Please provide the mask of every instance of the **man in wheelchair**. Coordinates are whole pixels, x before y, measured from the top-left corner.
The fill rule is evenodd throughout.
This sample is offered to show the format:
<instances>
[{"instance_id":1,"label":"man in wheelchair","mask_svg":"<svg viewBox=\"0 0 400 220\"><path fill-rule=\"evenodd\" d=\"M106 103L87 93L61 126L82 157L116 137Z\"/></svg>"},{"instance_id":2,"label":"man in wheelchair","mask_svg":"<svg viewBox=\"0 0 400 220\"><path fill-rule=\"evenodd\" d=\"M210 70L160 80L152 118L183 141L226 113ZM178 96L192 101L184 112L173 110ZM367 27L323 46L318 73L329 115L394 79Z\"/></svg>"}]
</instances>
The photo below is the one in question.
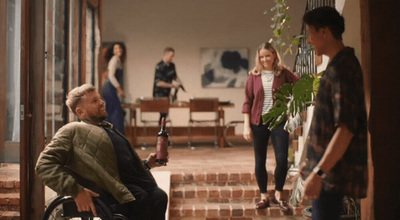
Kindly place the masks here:
<instances>
[{"instance_id":1,"label":"man in wheelchair","mask_svg":"<svg viewBox=\"0 0 400 220\"><path fill-rule=\"evenodd\" d=\"M154 167L163 166L155 163L155 154L151 153L146 160L141 160L127 139L110 124L104 120L107 116L105 104L94 86L85 84L70 91L67 97L66 104L69 108L81 121L68 123L57 131L53 138L40 155L36 165L36 172L46 185L61 195L68 195L73 197L79 211L90 211L96 216L96 210L91 197L99 197L114 212L122 214L130 219L165 219L165 213L168 201L167 194L158 186L149 170ZM86 182L94 183L96 187L90 188L81 182L77 176L83 177Z\"/></svg>"}]
</instances>

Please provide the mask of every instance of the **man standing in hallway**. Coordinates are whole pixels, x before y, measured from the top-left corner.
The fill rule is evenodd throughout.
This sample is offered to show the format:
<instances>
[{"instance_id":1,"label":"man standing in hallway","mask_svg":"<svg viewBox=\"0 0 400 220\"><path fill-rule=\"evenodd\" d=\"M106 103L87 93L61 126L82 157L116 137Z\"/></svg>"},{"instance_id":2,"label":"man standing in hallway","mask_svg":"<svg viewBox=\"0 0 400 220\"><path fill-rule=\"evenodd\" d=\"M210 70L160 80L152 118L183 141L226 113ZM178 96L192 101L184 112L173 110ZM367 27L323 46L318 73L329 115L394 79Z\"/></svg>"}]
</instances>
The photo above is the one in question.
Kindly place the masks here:
<instances>
[{"instance_id":1,"label":"man standing in hallway","mask_svg":"<svg viewBox=\"0 0 400 220\"><path fill-rule=\"evenodd\" d=\"M36 167L36 172L42 179L44 183L59 194L72 196L77 204L78 211L90 211L96 216L96 211L91 197L98 197L115 212L125 215L130 219L164 220L168 199L167 194L158 186L149 170L153 167L162 166L155 162L155 153L151 153L146 160L141 160L126 138L108 122L104 121L107 116L105 104L94 86L85 84L72 90L68 93L66 103L69 108L81 121L69 123L58 130L53 138L40 155ZM82 178L86 181L77 181Z\"/></svg>"},{"instance_id":2,"label":"man standing in hallway","mask_svg":"<svg viewBox=\"0 0 400 220\"><path fill-rule=\"evenodd\" d=\"M177 75L175 66L172 61L175 55L175 50L171 47L165 47L162 60L156 65L154 82L153 89L153 97L165 97L170 98L171 87L172 88L178 89L183 85ZM160 123L162 117L167 117L167 113L160 113Z\"/></svg>"},{"instance_id":3,"label":"man standing in hallway","mask_svg":"<svg viewBox=\"0 0 400 220\"><path fill-rule=\"evenodd\" d=\"M304 171L304 199L312 199L312 220L327 220L340 219L343 196L349 196L355 198L366 198L368 180L367 159L367 119L364 95L363 76L360 64L354 53L354 49L343 45L342 34L344 30L344 19L333 7L320 7L308 12L304 15L303 20L306 25L308 38L306 42L312 45L317 55L326 55L330 59L324 74L321 79L306 147L307 147L307 159Z\"/></svg>"}]
</instances>

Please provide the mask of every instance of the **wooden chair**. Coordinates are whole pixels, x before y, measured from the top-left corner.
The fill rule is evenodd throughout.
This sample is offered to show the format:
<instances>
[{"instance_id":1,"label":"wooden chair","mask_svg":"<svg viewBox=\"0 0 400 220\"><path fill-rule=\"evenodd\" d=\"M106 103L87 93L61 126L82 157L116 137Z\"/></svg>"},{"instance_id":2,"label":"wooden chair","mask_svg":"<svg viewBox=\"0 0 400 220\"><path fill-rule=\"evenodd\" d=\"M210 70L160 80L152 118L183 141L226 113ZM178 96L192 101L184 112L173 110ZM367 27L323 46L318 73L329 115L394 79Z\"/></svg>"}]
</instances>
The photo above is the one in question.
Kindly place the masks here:
<instances>
[{"instance_id":1,"label":"wooden chair","mask_svg":"<svg viewBox=\"0 0 400 220\"><path fill-rule=\"evenodd\" d=\"M188 147L192 149L196 149L192 145L192 133L191 135L193 125L203 123L214 123L214 129L215 139L214 143L215 147L218 147L218 138L219 116L219 108L218 110L219 102L219 98L191 98L189 104L189 114L188 137ZM205 119L204 118L205 115L209 116L209 113L214 113L212 117ZM201 118L198 116L202 116Z\"/></svg>"},{"instance_id":2,"label":"wooden chair","mask_svg":"<svg viewBox=\"0 0 400 220\"><path fill-rule=\"evenodd\" d=\"M147 148L147 144L146 140L147 134L147 128L149 124L159 125L159 114L162 113L168 113L170 104L169 99L165 97L159 98L145 98L141 97L140 100L140 120L144 125L144 140L143 144L141 148L144 150ZM170 130L169 134L171 135L172 131L172 123L168 116L167 115L166 122L170 124L169 129Z\"/></svg>"}]
</instances>

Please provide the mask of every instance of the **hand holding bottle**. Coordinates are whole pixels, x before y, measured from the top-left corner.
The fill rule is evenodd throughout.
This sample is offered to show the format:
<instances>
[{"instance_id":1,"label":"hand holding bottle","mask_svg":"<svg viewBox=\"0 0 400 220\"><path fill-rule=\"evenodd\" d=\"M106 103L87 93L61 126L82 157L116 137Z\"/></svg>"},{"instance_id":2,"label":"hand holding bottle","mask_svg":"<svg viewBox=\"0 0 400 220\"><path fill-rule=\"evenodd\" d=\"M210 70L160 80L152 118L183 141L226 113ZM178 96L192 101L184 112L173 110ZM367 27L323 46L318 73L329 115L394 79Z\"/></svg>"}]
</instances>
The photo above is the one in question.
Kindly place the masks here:
<instances>
[{"instance_id":1,"label":"hand holding bottle","mask_svg":"<svg viewBox=\"0 0 400 220\"><path fill-rule=\"evenodd\" d=\"M151 168L163 166L166 166L166 164L162 164L156 163L156 153L150 153L146 160L147 160L147 165Z\"/></svg>"}]
</instances>

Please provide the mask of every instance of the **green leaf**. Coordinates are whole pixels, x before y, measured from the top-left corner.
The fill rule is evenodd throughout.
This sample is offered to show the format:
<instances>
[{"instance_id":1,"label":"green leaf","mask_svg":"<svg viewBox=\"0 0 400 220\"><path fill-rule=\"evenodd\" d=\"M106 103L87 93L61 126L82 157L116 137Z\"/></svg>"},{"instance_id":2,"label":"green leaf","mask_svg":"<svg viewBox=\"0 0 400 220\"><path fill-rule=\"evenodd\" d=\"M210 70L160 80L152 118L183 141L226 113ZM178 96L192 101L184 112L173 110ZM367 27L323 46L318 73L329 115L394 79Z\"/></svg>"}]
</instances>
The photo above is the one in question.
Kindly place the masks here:
<instances>
[{"instance_id":1,"label":"green leaf","mask_svg":"<svg viewBox=\"0 0 400 220\"><path fill-rule=\"evenodd\" d=\"M292 40L287 34L290 29L289 22L293 19L289 16L288 12L289 8L287 0L274 0L275 3L274 6L269 9L269 12L264 12L265 14L271 12L274 14L271 17L272 25L270 25L274 38L274 45L277 46L278 53L280 53L282 57L281 57L284 61L285 56L288 52L292 51L291 47L293 46ZM289 48L289 50L286 49Z\"/></svg>"},{"instance_id":2,"label":"green leaf","mask_svg":"<svg viewBox=\"0 0 400 220\"><path fill-rule=\"evenodd\" d=\"M313 91L314 97L316 97L318 92L318 89L320 84L320 80L322 76L324 73L324 71L320 72L322 73L317 74L315 78L314 77L313 86Z\"/></svg>"},{"instance_id":3,"label":"green leaf","mask_svg":"<svg viewBox=\"0 0 400 220\"><path fill-rule=\"evenodd\" d=\"M276 93L278 94L275 94L275 96L277 99L278 100L283 101L281 102L285 103L285 106L290 100L291 99L286 96L280 93Z\"/></svg>"},{"instance_id":4,"label":"green leaf","mask_svg":"<svg viewBox=\"0 0 400 220\"><path fill-rule=\"evenodd\" d=\"M277 93L275 96L277 99L274 105L268 113L262 116L264 124L269 124L269 129L273 130L275 128L286 119L286 117L290 115L294 116L299 113L305 110L308 106L312 105L318 89L320 77L323 75L323 72L315 76L311 75L303 74L297 82L293 85L286 83L279 88L281 93Z\"/></svg>"},{"instance_id":5,"label":"green leaf","mask_svg":"<svg viewBox=\"0 0 400 220\"><path fill-rule=\"evenodd\" d=\"M286 48L286 49L284 53L286 53L291 52L291 48L290 47Z\"/></svg>"},{"instance_id":6,"label":"green leaf","mask_svg":"<svg viewBox=\"0 0 400 220\"><path fill-rule=\"evenodd\" d=\"M290 83L286 83L282 85L279 89L282 95L283 94L285 96L291 96L292 94L293 85L290 84Z\"/></svg>"},{"instance_id":7,"label":"green leaf","mask_svg":"<svg viewBox=\"0 0 400 220\"><path fill-rule=\"evenodd\" d=\"M295 35L291 38L297 39L301 39L306 37L306 35Z\"/></svg>"},{"instance_id":8,"label":"green leaf","mask_svg":"<svg viewBox=\"0 0 400 220\"><path fill-rule=\"evenodd\" d=\"M298 40L292 40L292 44L300 44L300 41Z\"/></svg>"},{"instance_id":9,"label":"green leaf","mask_svg":"<svg viewBox=\"0 0 400 220\"><path fill-rule=\"evenodd\" d=\"M270 109L270 111L266 114L262 115L263 123L265 124L269 124L269 127L272 131L274 129L285 120L286 117L287 107L284 102L280 101L282 100L277 100L274 107Z\"/></svg>"},{"instance_id":10,"label":"green leaf","mask_svg":"<svg viewBox=\"0 0 400 220\"><path fill-rule=\"evenodd\" d=\"M303 74L293 87L293 101L289 104L293 105L293 109L290 114L295 115L298 113L302 112L313 100L313 85L314 77L310 75L304 74Z\"/></svg>"}]
</instances>

